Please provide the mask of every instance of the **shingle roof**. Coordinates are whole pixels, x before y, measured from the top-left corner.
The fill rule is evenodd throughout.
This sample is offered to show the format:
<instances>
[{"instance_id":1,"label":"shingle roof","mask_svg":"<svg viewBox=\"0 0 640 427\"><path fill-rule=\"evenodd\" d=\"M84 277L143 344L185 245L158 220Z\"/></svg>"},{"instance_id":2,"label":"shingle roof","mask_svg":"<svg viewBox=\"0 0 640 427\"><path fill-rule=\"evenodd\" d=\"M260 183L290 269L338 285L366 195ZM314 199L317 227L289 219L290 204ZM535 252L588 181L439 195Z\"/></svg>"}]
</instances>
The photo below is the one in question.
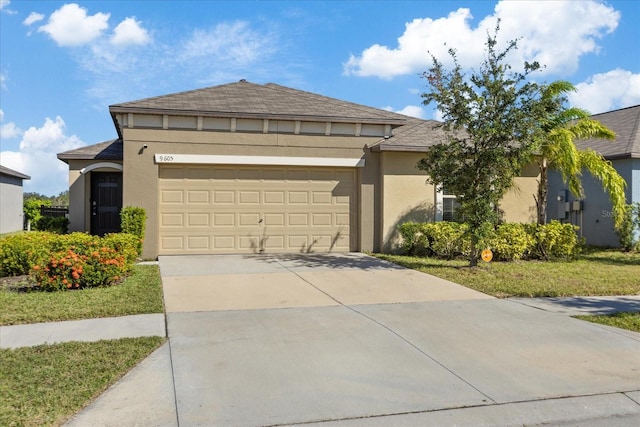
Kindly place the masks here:
<instances>
[{"instance_id":1,"label":"shingle roof","mask_svg":"<svg viewBox=\"0 0 640 427\"><path fill-rule=\"evenodd\" d=\"M640 158L640 105L630 107L599 114L592 115L591 118L600 122L616 133L616 138L614 141L595 139L576 141L576 146L581 149L585 149L589 148L599 153L608 159L629 158Z\"/></svg>"},{"instance_id":2,"label":"shingle roof","mask_svg":"<svg viewBox=\"0 0 640 427\"><path fill-rule=\"evenodd\" d=\"M121 139L114 139L91 145L71 150L57 154L57 158L64 161L73 160L123 160L123 147Z\"/></svg>"},{"instance_id":3,"label":"shingle roof","mask_svg":"<svg viewBox=\"0 0 640 427\"><path fill-rule=\"evenodd\" d=\"M14 170L0 165L0 174L1 174L22 179L30 180L31 178L27 175Z\"/></svg>"},{"instance_id":4,"label":"shingle roof","mask_svg":"<svg viewBox=\"0 0 640 427\"><path fill-rule=\"evenodd\" d=\"M441 143L445 143L447 139L446 132L441 128L442 123L434 120L425 120L414 118L408 118L406 125L394 129L391 137L382 140L370 147L374 151L403 151L424 152L428 151L431 146Z\"/></svg>"},{"instance_id":5,"label":"shingle roof","mask_svg":"<svg viewBox=\"0 0 640 427\"><path fill-rule=\"evenodd\" d=\"M391 112L327 97L270 83L261 85L242 80L238 82L122 103L110 106L110 113L125 112L147 112L228 117L265 118L309 119L339 122L354 122L388 124L399 126L405 123L406 116Z\"/></svg>"}]
</instances>

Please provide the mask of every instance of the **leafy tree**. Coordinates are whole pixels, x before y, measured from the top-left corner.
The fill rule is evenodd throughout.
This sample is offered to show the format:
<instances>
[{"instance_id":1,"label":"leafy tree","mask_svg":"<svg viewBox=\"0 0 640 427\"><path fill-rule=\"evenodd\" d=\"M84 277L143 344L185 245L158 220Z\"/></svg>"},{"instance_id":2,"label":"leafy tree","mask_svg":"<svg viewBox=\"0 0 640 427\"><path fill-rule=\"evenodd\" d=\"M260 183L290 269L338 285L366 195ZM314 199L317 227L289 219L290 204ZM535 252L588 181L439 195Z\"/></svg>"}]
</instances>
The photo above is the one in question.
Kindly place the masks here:
<instances>
[{"instance_id":1,"label":"leafy tree","mask_svg":"<svg viewBox=\"0 0 640 427\"><path fill-rule=\"evenodd\" d=\"M30 221L34 226L41 217L41 210L40 212L41 205L51 206L51 201L47 199L43 198L37 198L32 196L24 199L23 206L24 215L27 221Z\"/></svg>"},{"instance_id":2,"label":"leafy tree","mask_svg":"<svg viewBox=\"0 0 640 427\"><path fill-rule=\"evenodd\" d=\"M613 140L616 134L599 122L590 118L589 112L578 108L565 108L566 93L576 90L571 83L564 81L556 81L544 87L541 93L543 102L547 111L547 116L542 125L545 136L535 159L540 173L536 198L538 224L545 224L547 220L548 178L548 171L553 168L561 173L571 192L578 198L585 198L581 180L583 170L587 171L601 182L604 189L609 195L613 207L615 228L618 229L622 224L625 214L626 204L625 189L626 183L609 161L593 150L578 150L575 144L575 140L594 138Z\"/></svg>"},{"instance_id":3,"label":"leafy tree","mask_svg":"<svg viewBox=\"0 0 640 427\"><path fill-rule=\"evenodd\" d=\"M457 60L455 49L448 50L454 62L451 70L446 69L440 61L432 55L433 66L422 76L427 80L430 90L422 94L424 105L434 102L443 115L443 127L447 134L448 142L435 145L418 164L418 168L428 173L430 183L443 187L457 195L460 203L459 209L464 222L468 224L471 239L470 266L477 265L479 251L486 236L499 220L498 205L538 143L540 130L539 121L543 116L538 85L527 80L530 74L540 68L538 63L525 63L523 72L513 71L505 61L507 54L517 48L517 40L508 41L505 50L497 50L498 23L494 35L487 35L485 58L479 69L465 73Z\"/></svg>"}]
</instances>

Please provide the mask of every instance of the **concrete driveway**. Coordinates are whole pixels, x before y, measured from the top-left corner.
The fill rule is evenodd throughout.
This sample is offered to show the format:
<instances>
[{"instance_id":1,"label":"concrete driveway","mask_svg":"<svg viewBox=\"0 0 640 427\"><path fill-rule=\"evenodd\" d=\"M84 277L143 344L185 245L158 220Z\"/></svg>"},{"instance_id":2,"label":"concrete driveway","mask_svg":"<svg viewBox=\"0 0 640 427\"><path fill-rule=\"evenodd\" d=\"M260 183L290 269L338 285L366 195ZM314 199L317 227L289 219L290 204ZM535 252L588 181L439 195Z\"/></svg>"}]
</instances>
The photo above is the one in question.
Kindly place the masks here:
<instances>
[{"instance_id":1,"label":"concrete driveway","mask_svg":"<svg viewBox=\"0 0 640 427\"><path fill-rule=\"evenodd\" d=\"M460 286L360 254L308 255L214 256L176 256L159 258L163 280L178 426L260 426L317 423L324 425L530 425L546 423L561 425L636 425L640 418L640 334L627 334L513 302L498 300Z\"/></svg>"}]
</instances>

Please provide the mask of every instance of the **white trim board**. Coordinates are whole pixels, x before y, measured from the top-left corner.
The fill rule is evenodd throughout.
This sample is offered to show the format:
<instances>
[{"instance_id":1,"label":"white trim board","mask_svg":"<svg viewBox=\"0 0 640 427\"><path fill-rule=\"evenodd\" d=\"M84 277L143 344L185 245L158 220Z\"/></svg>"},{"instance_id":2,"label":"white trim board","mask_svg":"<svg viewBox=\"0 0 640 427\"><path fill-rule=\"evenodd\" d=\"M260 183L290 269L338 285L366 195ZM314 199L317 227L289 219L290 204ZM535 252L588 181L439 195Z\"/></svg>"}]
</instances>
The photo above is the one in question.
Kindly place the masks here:
<instances>
[{"instance_id":1,"label":"white trim board","mask_svg":"<svg viewBox=\"0 0 640 427\"><path fill-rule=\"evenodd\" d=\"M119 171L123 171L123 167L121 164L109 162L101 162L97 163L91 164L86 167L81 169L79 173L83 175L96 169L103 168L107 168L114 169Z\"/></svg>"},{"instance_id":2,"label":"white trim board","mask_svg":"<svg viewBox=\"0 0 640 427\"><path fill-rule=\"evenodd\" d=\"M265 156L238 156L216 155L199 155L177 154L154 154L155 162L159 164L214 164L237 165L262 165L285 166L310 166L333 167L364 167L366 161L362 158L332 158L310 157L287 157Z\"/></svg>"}]
</instances>

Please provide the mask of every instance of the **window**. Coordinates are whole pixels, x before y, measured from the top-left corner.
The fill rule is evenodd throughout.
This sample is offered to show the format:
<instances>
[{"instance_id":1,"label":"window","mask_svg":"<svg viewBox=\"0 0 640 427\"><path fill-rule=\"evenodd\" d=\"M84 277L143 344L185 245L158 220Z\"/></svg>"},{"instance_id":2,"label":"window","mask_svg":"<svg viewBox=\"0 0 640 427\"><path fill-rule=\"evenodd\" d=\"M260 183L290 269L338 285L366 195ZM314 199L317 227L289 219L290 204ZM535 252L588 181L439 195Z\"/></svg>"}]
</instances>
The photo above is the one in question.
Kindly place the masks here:
<instances>
[{"instance_id":1,"label":"window","mask_svg":"<svg viewBox=\"0 0 640 427\"><path fill-rule=\"evenodd\" d=\"M456 211L459 206L457 196L447 189L439 186L436 190L436 221L457 221Z\"/></svg>"}]
</instances>

